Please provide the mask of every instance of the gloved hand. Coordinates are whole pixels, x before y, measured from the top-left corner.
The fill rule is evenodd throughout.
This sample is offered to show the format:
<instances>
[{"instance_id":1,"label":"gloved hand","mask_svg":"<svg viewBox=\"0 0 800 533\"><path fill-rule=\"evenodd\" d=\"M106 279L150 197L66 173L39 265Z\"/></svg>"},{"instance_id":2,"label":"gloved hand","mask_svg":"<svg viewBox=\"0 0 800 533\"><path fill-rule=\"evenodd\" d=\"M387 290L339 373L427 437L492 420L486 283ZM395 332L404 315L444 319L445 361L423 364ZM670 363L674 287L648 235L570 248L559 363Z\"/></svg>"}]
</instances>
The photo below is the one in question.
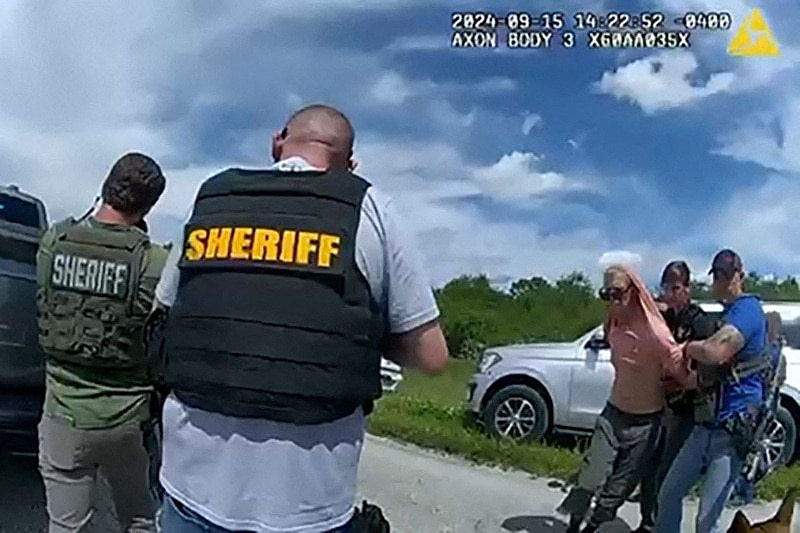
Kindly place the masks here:
<instances>
[{"instance_id":1,"label":"gloved hand","mask_svg":"<svg viewBox=\"0 0 800 533\"><path fill-rule=\"evenodd\" d=\"M355 530L356 533L390 533L390 526L379 507L373 504L369 504L365 499L360 509L356 509Z\"/></svg>"}]
</instances>

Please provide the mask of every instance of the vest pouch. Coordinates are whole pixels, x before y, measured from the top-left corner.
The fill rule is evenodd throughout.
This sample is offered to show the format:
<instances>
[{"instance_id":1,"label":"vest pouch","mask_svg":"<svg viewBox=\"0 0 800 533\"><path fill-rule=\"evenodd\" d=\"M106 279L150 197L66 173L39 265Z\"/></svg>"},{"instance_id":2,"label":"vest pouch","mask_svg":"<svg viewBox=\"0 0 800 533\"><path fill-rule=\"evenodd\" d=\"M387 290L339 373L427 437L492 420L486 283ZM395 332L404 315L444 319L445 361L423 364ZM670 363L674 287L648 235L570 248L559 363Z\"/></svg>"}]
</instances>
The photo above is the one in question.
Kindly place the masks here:
<instances>
[{"instance_id":1,"label":"vest pouch","mask_svg":"<svg viewBox=\"0 0 800 533\"><path fill-rule=\"evenodd\" d=\"M694 405L694 413L695 423L700 424L711 424L715 422L716 418L716 395L710 392L699 394Z\"/></svg>"}]
</instances>

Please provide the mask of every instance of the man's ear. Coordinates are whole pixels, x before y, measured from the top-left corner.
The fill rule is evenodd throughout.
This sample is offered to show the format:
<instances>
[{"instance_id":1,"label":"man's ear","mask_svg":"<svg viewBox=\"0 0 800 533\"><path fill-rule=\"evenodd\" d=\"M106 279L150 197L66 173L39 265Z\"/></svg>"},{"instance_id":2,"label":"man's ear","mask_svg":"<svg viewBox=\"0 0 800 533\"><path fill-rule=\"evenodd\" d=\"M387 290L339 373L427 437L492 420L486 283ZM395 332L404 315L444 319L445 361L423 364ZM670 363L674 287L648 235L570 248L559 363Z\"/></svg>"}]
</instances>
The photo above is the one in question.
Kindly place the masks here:
<instances>
[{"instance_id":1,"label":"man's ear","mask_svg":"<svg viewBox=\"0 0 800 533\"><path fill-rule=\"evenodd\" d=\"M272 134L272 153L273 161L275 162L279 161L281 156L282 150L283 138L280 132L277 132Z\"/></svg>"}]
</instances>

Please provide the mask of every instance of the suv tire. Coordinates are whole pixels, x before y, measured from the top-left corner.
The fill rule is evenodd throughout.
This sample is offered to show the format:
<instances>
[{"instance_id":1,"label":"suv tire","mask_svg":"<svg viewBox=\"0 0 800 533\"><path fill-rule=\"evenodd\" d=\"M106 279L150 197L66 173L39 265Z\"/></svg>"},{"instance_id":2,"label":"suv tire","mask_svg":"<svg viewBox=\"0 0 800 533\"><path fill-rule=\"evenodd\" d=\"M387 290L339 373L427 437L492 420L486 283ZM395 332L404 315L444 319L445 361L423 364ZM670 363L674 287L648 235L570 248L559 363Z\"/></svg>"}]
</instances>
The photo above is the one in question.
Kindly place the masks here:
<instances>
[{"instance_id":1,"label":"suv tire","mask_svg":"<svg viewBox=\"0 0 800 533\"><path fill-rule=\"evenodd\" d=\"M785 436L784 447L781 457L778 461L779 465L787 465L793 460L796 454L797 438L797 424L789 410L782 406L778 406L775 415L776 420L783 426Z\"/></svg>"},{"instance_id":2,"label":"suv tire","mask_svg":"<svg viewBox=\"0 0 800 533\"><path fill-rule=\"evenodd\" d=\"M538 440L546 434L548 428L549 410L546 402L538 391L526 385L511 385L500 390L493 395L487 405L483 416L485 425L491 435L495 437L517 441L531 441Z\"/></svg>"}]
</instances>

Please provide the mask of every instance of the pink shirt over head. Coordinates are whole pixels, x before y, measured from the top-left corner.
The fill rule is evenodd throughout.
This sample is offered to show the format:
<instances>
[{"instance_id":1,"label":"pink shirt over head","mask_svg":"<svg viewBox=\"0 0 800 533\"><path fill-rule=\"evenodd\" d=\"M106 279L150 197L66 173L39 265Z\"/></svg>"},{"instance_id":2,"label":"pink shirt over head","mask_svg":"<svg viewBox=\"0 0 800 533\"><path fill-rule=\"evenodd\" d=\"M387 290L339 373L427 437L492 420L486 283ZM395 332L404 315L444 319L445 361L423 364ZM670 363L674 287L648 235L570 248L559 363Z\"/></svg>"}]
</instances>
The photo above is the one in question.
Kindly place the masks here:
<instances>
[{"instance_id":1,"label":"pink shirt over head","mask_svg":"<svg viewBox=\"0 0 800 533\"><path fill-rule=\"evenodd\" d=\"M651 413L661 410L664 405L663 378L670 377L679 381L684 381L688 375L688 365L683 356L681 346L675 341L652 296L637 273L627 267L621 267L632 281L635 290L632 305L638 302L641 312L636 314L638 318L626 324L612 319L608 322L608 340L611 347L611 360L615 370L615 375L611 393L611 403L623 411L633 413Z\"/></svg>"}]
</instances>

